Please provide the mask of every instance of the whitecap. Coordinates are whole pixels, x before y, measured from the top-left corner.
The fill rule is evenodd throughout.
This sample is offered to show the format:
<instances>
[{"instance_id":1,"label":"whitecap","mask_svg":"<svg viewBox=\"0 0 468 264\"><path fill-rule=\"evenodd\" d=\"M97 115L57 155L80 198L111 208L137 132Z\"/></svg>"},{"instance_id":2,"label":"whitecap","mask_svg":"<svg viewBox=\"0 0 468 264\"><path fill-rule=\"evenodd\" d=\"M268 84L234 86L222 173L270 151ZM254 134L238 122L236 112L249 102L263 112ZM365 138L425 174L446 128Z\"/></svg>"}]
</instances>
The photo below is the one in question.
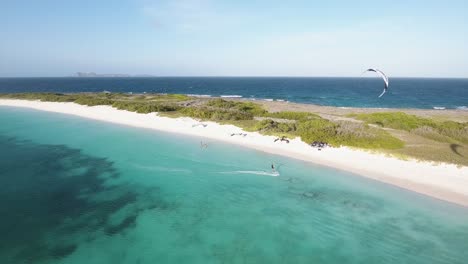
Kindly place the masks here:
<instances>
[{"instance_id":1,"label":"whitecap","mask_svg":"<svg viewBox=\"0 0 468 264\"><path fill-rule=\"evenodd\" d=\"M445 110L446 108L447 107L442 107L434 106L433 109L438 110Z\"/></svg>"},{"instance_id":2,"label":"whitecap","mask_svg":"<svg viewBox=\"0 0 468 264\"><path fill-rule=\"evenodd\" d=\"M456 107L456 109L461 110L468 110L468 107L466 106L458 106L460 107Z\"/></svg>"},{"instance_id":3,"label":"whitecap","mask_svg":"<svg viewBox=\"0 0 468 264\"><path fill-rule=\"evenodd\" d=\"M187 96L195 97L206 98L212 97L212 95L198 94L187 94Z\"/></svg>"},{"instance_id":4,"label":"whitecap","mask_svg":"<svg viewBox=\"0 0 468 264\"><path fill-rule=\"evenodd\" d=\"M222 95L219 97L226 98L241 98L244 96L240 95Z\"/></svg>"}]
</instances>

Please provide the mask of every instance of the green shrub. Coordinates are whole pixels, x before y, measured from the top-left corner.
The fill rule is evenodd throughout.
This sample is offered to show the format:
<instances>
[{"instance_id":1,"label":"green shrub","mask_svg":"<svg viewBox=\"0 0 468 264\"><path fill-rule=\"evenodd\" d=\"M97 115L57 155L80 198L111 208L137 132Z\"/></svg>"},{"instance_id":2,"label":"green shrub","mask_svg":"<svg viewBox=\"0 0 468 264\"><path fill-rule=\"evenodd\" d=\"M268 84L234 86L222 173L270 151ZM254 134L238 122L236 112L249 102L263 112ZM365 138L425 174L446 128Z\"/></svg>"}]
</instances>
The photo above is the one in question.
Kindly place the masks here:
<instances>
[{"instance_id":1,"label":"green shrub","mask_svg":"<svg viewBox=\"0 0 468 264\"><path fill-rule=\"evenodd\" d=\"M446 136L464 143L468 143L468 123L460 123L452 121L444 121L446 122L439 123L436 128L441 135Z\"/></svg>"},{"instance_id":2,"label":"green shrub","mask_svg":"<svg viewBox=\"0 0 468 264\"><path fill-rule=\"evenodd\" d=\"M256 130L265 133L271 134L286 133L291 134L296 132L296 124L294 123L284 123L278 122L268 119L267 120L263 120L257 123L255 127Z\"/></svg>"},{"instance_id":3,"label":"green shrub","mask_svg":"<svg viewBox=\"0 0 468 264\"><path fill-rule=\"evenodd\" d=\"M157 96L160 97L157 99L166 99L180 101L184 101L192 99L188 96L183 94L167 94L165 95L161 95Z\"/></svg>"},{"instance_id":4,"label":"green shrub","mask_svg":"<svg viewBox=\"0 0 468 264\"><path fill-rule=\"evenodd\" d=\"M132 95L127 93L95 93L90 96L95 96L103 98L114 99L127 99L131 97L132 97Z\"/></svg>"},{"instance_id":5,"label":"green shrub","mask_svg":"<svg viewBox=\"0 0 468 264\"><path fill-rule=\"evenodd\" d=\"M382 113L359 114L355 116L358 119L370 123L385 127L396 129L409 131L417 128L423 126L433 126L434 122L429 119L423 118L413 115L409 115L405 113L401 112L380 112Z\"/></svg>"},{"instance_id":6,"label":"green shrub","mask_svg":"<svg viewBox=\"0 0 468 264\"><path fill-rule=\"evenodd\" d=\"M324 119L316 119L312 120L303 121L298 123L297 130L302 140L308 143L315 141L322 141L332 143L333 139L336 135L336 125L328 120Z\"/></svg>"},{"instance_id":7,"label":"green shrub","mask_svg":"<svg viewBox=\"0 0 468 264\"><path fill-rule=\"evenodd\" d=\"M208 109L195 107L188 107L181 109L180 112L182 115L190 117L205 120L210 120L213 114L213 111L209 111Z\"/></svg>"},{"instance_id":8,"label":"green shrub","mask_svg":"<svg viewBox=\"0 0 468 264\"><path fill-rule=\"evenodd\" d=\"M214 99L207 102L207 106L212 108L216 108L226 110L235 110L249 113L255 116L260 116L267 112L260 105L250 102L240 102L230 101L219 98L218 99Z\"/></svg>"},{"instance_id":9,"label":"green shrub","mask_svg":"<svg viewBox=\"0 0 468 264\"><path fill-rule=\"evenodd\" d=\"M359 114L351 116L368 123L375 124L383 127L387 127L395 129L404 130L431 139L444 142L451 142L455 140L468 143L468 123L462 123L451 121L446 121L442 122L407 114L400 112L385 112L383 113Z\"/></svg>"},{"instance_id":10,"label":"green shrub","mask_svg":"<svg viewBox=\"0 0 468 264\"><path fill-rule=\"evenodd\" d=\"M404 142L394 137L386 131L376 128L369 127L368 125L361 123L346 121L338 121L336 129L336 136L334 144L341 145L364 148L375 149L398 149L404 147Z\"/></svg>"},{"instance_id":11,"label":"green shrub","mask_svg":"<svg viewBox=\"0 0 468 264\"><path fill-rule=\"evenodd\" d=\"M269 112L264 114L263 116L267 117L284 119L293 120L302 120L313 119L317 119L321 118L321 117L315 114L306 112L300 112L286 111L283 111L279 112Z\"/></svg>"},{"instance_id":12,"label":"green shrub","mask_svg":"<svg viewBox=\"0 0 468 264\"><path fill-rule=\"evenodd\" d=\"M297 133L305 143L310 143L316 141L321 141L326 142L333 146L347 146L374 149L396 149L401 148L405 145L402 141L394 137L387 132L376 128L371 128L365 124L346 121L342 121L335 123L325 119L317 119L298 122Z\"/></svg>"},{"instance_id":13,"label":"green shrub","mask_svg":"<svg viewBox=\"0 0 468 264\"><path fill-rule=\"evenodd\" d=\"M411 130L411 133L427 138L437 141L442 142L447 142L454 141L449 137L445 136L439 133L438 130L432 127L428 126L422 126L415 129Z\"/></svg>"},{"instance_id":14,"label":"green shrub","mask_svg":"<svg viewBox=\"0 0 468 264\"><path fill-rule=\"evenodd\" d=\"M194 118L205 120L214 120L212 121L221 120L252 120L254 116L250 113L236 110L227 110L211 109L204 107L185 107L187 108L182 108L180 112L184 115Z\"/></svg>"},{"instance_id":15,"label":"green shrub","mask_svg":"<svg viewBox=\"0 0 468 264\"><path fill-rule=\"evenodd\" d=\"M113 103L113 101L109 99L99 98L97 98L89 97L82 96L77 99L74 102L78 104L90 106L105 105L112 105Z\"/></svg>"},{"instance_id":16,"label":"green shrub","mask_svg":"<svg viewBox=\"0 0 468 264\"><path fill-rule=\"evenodd\" d=\"M230 109L228 108L233 108L237 106L237 103L233 101L229 101L219 98L215 99L214 99L207 102L207 106L219 108Z\"/></svg>"},{"instance_id":17,"label":"green shrub","mask_svg":"<svg viewBox=\"0 0 468 264\"><path fill-rule=\"evenodd\" d=\"M6 98L18 99L27 100L36 100L52 102L72 102L76 100L77 99L77 95L72 95L57 93L19 93L15 94L1 94L1 97Z\"/></svg>"},{"instance_id":18,"label":"green shrub","mask_svg":"<svg viewBox=\"0 0 468 264\"><path fill-rule=\"evenodd\" d=\"M121 110L125 110L133 112L141 113L164 112L176 111L180 109L180 107L175 105L159 103L155 102L143 102L121 101L117 101L112 104L113 108L114 107Z\"/></svg>"}]
</instances>

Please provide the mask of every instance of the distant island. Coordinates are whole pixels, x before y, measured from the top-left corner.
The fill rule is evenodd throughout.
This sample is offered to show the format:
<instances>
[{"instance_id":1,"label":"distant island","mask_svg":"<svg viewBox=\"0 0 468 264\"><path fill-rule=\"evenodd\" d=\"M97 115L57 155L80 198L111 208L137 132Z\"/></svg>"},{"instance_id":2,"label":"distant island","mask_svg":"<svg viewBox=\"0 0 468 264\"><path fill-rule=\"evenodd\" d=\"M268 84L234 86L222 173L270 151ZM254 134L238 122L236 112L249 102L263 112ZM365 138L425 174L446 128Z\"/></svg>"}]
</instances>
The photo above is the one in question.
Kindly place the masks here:
<instances>
[{"instance_id":1,"label":"distant island","mask_svg":"<svg viewBox=\"0 0 468 264\"><path fill-rule=\"evenodd\" d=\"M151 75L144 75L146 74L138 75L120 74L98 74L94 72L78 72L73 76L78 77L155 77Z\"/></svg>"}]
</instances>

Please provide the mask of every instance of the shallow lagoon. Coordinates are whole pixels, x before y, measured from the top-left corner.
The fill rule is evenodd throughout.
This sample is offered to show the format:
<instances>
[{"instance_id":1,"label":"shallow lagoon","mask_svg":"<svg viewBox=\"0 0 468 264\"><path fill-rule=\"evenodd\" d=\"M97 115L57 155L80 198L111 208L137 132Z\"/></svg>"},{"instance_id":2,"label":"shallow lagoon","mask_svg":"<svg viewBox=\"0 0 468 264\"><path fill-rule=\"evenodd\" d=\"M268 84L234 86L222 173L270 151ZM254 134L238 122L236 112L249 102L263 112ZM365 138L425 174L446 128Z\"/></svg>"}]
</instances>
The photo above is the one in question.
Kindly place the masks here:
<instances>
[{"instance_id":1,"label":"shallow lagoon","mask_svg":"<svg viewBox=\"0 0 468 264\"><path fill-rule=\"evenodd\" d=\"M200 139L110 124L64 115L0 106L0 234L0 262L5 263L276 263L464 263L468 256L468 209L433 199L340 171L205 139L209 146L206 150L199 147ZM274 161L281 175L273 178L265 173Z\"/></svg>"}]
</instances>

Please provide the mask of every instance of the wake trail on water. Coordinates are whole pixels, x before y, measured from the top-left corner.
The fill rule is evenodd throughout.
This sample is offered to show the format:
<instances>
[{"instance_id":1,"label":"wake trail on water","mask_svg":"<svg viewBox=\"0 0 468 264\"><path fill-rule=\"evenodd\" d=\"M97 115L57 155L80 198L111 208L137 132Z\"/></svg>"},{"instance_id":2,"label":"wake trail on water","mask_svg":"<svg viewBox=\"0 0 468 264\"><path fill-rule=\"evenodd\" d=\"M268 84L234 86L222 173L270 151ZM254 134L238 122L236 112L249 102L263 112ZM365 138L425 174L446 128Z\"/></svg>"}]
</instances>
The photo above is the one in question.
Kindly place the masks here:
<instances>
[{"instance_id":1,"label":"wake trail on water","mask_svg":"<svg viewBox=\"0 0 468 264\"><path fill-rule=\"evenodd\" d=\"M154 171L171 172L188 173L192 173L192 171L187 169L180 168L174 167L154 166L143 165L139 164L132 164L135 168L143 170Z\"/></svg>"},{"instance_id":2,"label":"wake trail on water","mask_svg":"<svg viewBox=\"0 0 468 264\"><path fill-rule=\"evenodd\" d=\"M228 174L248 174L257 175L268 176L275 177L280 176L279 172L275 172L259 171L229 171L225 172L221 172L219 173Z\"/></svg>"}]
</instances>

